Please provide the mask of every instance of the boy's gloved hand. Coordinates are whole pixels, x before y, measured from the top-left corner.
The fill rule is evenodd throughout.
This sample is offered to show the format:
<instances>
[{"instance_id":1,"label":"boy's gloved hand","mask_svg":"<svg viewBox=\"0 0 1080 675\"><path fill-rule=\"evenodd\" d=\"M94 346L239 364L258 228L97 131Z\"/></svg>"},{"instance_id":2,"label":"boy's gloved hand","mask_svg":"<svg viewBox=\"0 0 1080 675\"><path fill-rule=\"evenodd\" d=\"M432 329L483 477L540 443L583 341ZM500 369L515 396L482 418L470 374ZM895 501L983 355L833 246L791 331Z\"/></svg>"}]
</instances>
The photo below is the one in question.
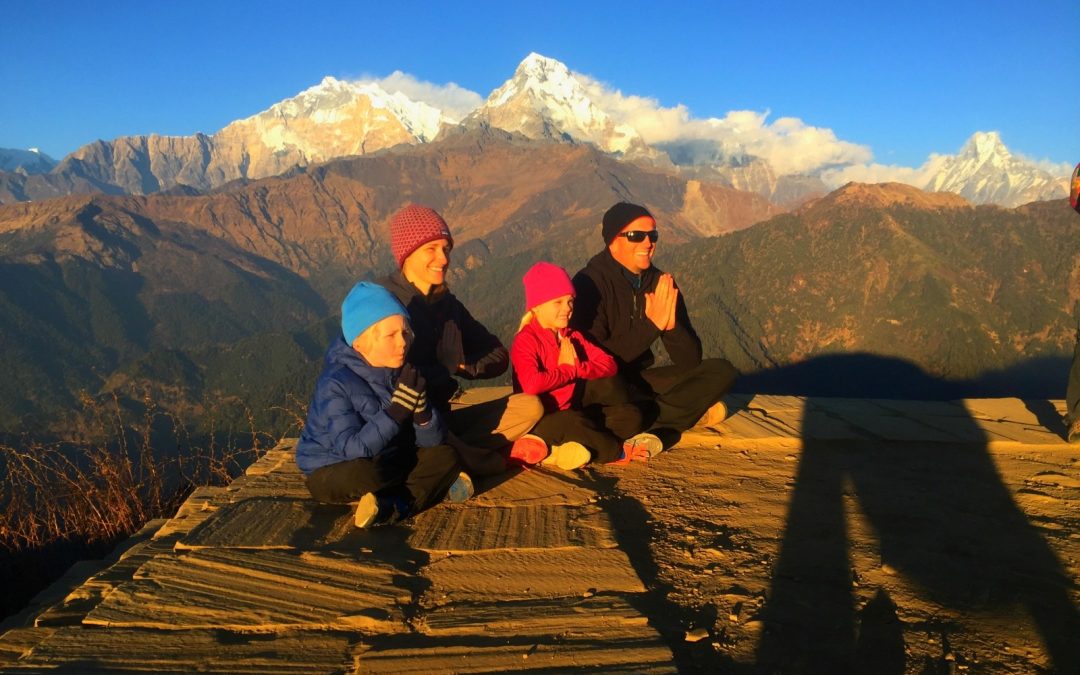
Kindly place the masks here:
<instances>
[{"instance_id":1,"label":"boy's gloved hand","mask_svg":"<svg viewBox=\"0 0 1080 675\"><path fill-rule=\"evenodd\" d=\"M392 418L400 424L405 422L420 408L427 409L426 394L426 382L422 375L411 365L407 363L401 369L387 412Z\"/></svg>"}]
</instances>

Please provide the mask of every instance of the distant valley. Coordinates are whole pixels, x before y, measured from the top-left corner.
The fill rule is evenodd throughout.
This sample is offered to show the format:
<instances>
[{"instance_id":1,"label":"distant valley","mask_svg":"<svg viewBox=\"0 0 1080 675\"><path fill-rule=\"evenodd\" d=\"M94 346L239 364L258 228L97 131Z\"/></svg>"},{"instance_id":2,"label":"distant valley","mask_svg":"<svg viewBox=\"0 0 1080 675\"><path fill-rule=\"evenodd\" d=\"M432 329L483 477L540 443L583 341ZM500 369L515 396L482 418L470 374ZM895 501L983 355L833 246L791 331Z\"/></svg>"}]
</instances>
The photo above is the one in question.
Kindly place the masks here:
<instances>
[{"instance_id":1,"label":"distant valley","mask_svg":"<svg viewBox=\"0 0 1080 675\"><path fill-rule=\"evenodd\" d=\"M956 195L925 193L905 185L848 185L789 214L760 195L660 167L622 161L592 145L536 140L481 125L444 134L440 140L322 164L287 176L231 183L204 195L78 196L0 206L0 320L9 375L0 384L0 432L62 434L77 426L79 394L136 396L146 389L166 407L195 418L217 399L241 400L271 425L283 422L272 409L290 398L305 402L326 342L336 332L336 306L352 281L390 270L386 228L390 214L409 200L429 204L444 213L456 235L452 286L477 316L508 342L521 305L520 274L536 259L550 259L574 270L600 248L599 217L612 202L625 199L648 204L664 232L657 263L677 275L708 353L728 356L745 372L767 371L828 354L866 352L912 362L934 377L967 380L1035 358L1063 358L1072 341L1070 304L1080 296L1080 224L1063 199L1012 209L971 205Z\"/></svg>"}]
</instances>

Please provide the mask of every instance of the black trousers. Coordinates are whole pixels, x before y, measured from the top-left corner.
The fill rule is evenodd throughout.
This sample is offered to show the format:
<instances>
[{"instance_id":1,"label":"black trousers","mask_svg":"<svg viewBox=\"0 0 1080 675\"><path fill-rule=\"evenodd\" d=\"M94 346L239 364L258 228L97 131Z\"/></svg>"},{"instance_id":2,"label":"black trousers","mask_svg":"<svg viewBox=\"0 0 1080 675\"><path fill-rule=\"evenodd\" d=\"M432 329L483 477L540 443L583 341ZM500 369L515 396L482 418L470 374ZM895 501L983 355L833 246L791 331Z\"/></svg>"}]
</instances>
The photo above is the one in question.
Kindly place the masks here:
<instances>
[{"instance_id":1,"label":"black trousers","mask_svg":"<svg viewBox=\"0 0 1080 675\"><path fill-rule=\"evenodd\" d=\"M672 365L649 369L629 377L633 395L638 394L652 399L655 404L652 421L646 416L646 425L653 430L668 429L681 432L691 428L713 404L717 402L731 388L736 376L736 370L729 361L717 358L703 359L696 367L686 368Z\"/></svg>"},{"instance_id":2,"label":"black trousers","mask_svg":"<svg viewBox=\"0 0 1080 675\"><path fill-rule=\"evenodd\" d=\"M580 443L590 450L595 462L608 463L617 460L621 453L622 441L600 421L580 410L568 409L546 414L536 425L530 433L540 437L551 446L573 441Z\"/></svg>"},{"instance_id":3,"label":"black trousers","mask_svg":"<svg viewBox=\"0 0 1080 675\"><path fill-rule=\"evenodd\" d=\"M629 388L621 377L610 377L585 381L579 409L564 410L546 414L530 432L552 445L573 441L581 443L593 453L593 461L607 463L617 460L621 454L623 441L640 432L644 427L644 414L641 406L631 400Z\"/></svg>"},{"instance_id":4,"label":"black trousers","mask_svg":"<svg viewBox=\"0 0 1080 675\"><path fill-rule=\"evenodd\" d=\"M381 496L396 496L404 498L410 505L413 514L442 499L456 478L460 469L456 453L450 446L440 445L411 451L399 449L381 454L373 458L361 458L345 461L319 468L307 477L306 484L313 497L321 502L334 503L346 503L358 501L365 493L373 492Z\"/></svg>"}]
</instances>

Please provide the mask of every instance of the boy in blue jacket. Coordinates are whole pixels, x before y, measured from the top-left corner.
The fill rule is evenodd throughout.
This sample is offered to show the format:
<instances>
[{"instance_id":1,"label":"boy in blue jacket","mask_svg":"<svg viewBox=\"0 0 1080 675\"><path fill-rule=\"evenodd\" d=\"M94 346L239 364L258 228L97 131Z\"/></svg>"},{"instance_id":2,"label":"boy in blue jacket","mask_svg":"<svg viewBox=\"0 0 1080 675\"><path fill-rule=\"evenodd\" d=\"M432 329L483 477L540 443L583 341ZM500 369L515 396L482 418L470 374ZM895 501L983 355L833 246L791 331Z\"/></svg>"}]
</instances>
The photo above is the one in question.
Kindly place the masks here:
<instances>
[{"instance_id":1,"label":"boy in blue jacket","mask_svg":"<svg viewBox=\"0 0 1080 675\"><path fill-rule=\"evenodd\" d=\"M460 468L455 450L444 443L447 428L440 412L428 405L425 380L413 366L404 362L410 336L407 311L393 295L381 286L363 281L356 284L342 303L342 335L329 346L296 451L296 461L315 500L332 503L358 502L354 522L360 528L396 522L418 512L447 495L451 501L464 501L473 494L472 481Z\"/></svg>"}]
</instances>

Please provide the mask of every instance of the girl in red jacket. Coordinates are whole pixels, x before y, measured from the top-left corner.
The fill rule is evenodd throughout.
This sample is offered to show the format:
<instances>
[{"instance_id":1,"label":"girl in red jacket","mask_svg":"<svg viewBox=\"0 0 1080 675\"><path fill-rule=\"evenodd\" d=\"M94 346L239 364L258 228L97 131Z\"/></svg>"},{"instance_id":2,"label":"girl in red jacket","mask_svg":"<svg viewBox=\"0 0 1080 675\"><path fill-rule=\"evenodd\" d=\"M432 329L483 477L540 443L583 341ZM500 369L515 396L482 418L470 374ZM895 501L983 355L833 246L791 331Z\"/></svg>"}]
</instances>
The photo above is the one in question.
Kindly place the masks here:
<instances>
[{"instance_id":1,"label":"girl in red jacket","mask_svg":"<svg viewBox=\"0 0 1080 675\"><path fill-rule=\"evenodd\" d=\"M578 468L592 459L605 463L645 459L659 451L662 441L652 434L639 433L643 426L641 410L622 396L613 397L623 401L590 400L590 393L618 391L614 358L579 332L568 328L575 292L569 276L563 268L546 262L537 262L523 277L527 310L510 351L515 391L539 396L545 410L544 416L529 434L517 440L510 457L527 464L539 461L566 469ZM609 382L586 388L586 381L610 378Z\"/></svg>"}]
</instances>

